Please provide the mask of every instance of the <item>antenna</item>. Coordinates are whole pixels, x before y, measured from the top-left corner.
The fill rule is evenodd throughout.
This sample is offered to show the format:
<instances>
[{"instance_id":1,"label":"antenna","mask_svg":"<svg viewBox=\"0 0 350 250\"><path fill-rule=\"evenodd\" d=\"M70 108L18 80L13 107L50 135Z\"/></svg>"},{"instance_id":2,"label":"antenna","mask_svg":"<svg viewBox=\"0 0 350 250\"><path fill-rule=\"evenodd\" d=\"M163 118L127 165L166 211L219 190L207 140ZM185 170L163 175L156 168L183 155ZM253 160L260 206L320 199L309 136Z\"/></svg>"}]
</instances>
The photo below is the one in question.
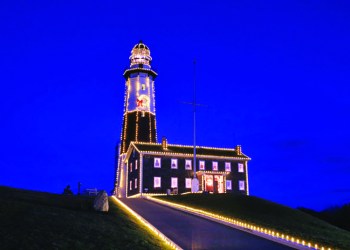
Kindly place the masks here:
<instances>
[{"instance_id":1,"label":"antenna","mask_svg":"<svg viewBox=\"0 0 350 250\"><path fill-rule=\"evenodd\" d=\"M197 178L196 171L196 104L197 106L196 99L196 61L194 58L193 67L193 104L193 145L194 143L193 152L193 156L194 160L193 167L194 167L192 183L191 188L192 193L195 193L199 191L199 182Z\"/></svg>"},{"instance_id":2,"label":"antenna","mask_svg":"<svg viewBox=\"0 0 350 250\"><path fill-rule=\"evenodd\" d=\"M193 107L193 163L193 176L191 190L192 193L195 193L199 191L199 180L198 182L196 171L197 173L196 164L196 106L202 106L207 107L207 105L197 104L196 99L196 61L194 58L193 65L193 101L191 102L182 102L180 103L185 104L192 105Z\"/></svg>"},{"instance_id":3,"label":"antenna","mask_svg":"<svg viewBox=\"0 0 350 250\"><path fill-rule=\"evenodd\" d=\"M194 178L196 178L196 61L194 58L193 65L193 73L194 77L193 78L193 135L194 153L193 151L194 157Z\"/></svg>"}]
</instances>

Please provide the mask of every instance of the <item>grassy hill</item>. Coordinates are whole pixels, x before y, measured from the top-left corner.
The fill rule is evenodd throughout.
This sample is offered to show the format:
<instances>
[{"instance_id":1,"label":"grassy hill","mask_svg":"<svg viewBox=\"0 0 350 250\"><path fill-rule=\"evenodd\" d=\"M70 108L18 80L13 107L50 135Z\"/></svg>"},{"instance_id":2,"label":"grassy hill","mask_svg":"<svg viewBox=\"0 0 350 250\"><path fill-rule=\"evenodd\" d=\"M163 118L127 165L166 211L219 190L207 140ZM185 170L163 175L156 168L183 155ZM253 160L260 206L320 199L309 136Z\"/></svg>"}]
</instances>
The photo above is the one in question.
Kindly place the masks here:
<instances>
[{"instance_id":1,"label":"grassy hill","mask_svg":"<svg viewBox=\"0 0 350 250\"><path fill-rule=\"evenodd\" d=\"M70 196L66 196L47 193L22 190L5 187L0 187L0 248L3 249L168 249L166 245L152 234L145 227L141 226L122 209L113 203L109 202L110 210L108 213L101 213L93 211L92 206L93 198L89 197Z\"/></svg>"},{"instance_id":2,"label":"grassy hill","mask_svg":"<svg viewBox=\"0 0 350 250\"><path fill-rule=\"evenodd\" d=\"M297 238L302 239L336 249L350 249L350 232L339 228L301 211L284 206L262 199L252 196L248 196L225 194L213 194L209 195L199 194L187 194L189 195L169 196L156 197L157 198L189 206L244 221L248 223L263 227L289 235Z\"/></svg>"},{"instance_id":3,"label":"grassy hill","mask_svg":"<svg viewBox=\"0 0 350 250\"><path fill-rule=\"evenodd\" d=\"M297 208L300 210L313 216L321 219L346 230L350 231L350 203L342 206L336 206L328 208L320 212L305 208Z\"/></svg>"}]
</instances>

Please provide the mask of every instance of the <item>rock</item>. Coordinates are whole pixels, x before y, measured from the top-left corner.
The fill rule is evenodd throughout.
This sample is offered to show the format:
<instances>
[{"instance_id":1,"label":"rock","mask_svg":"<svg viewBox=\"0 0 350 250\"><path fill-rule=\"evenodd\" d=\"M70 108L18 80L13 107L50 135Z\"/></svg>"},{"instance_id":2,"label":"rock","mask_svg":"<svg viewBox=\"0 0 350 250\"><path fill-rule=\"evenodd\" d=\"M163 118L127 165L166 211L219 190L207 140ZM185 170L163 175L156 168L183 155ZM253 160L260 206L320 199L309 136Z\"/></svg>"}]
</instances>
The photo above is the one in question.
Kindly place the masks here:
<instances>
[{"instance_id":1,"label":"rock","mask_svg":"<svg viewBox=\"0 0 350 250\"><path fill-rule=\"evenodd\" d=\"M94 201L94 205L93 206L96 211L107 212L108 212L109 209L108 196L106 192L107 191L100 191L97 195Z\"/></svg>"}]
</instances>

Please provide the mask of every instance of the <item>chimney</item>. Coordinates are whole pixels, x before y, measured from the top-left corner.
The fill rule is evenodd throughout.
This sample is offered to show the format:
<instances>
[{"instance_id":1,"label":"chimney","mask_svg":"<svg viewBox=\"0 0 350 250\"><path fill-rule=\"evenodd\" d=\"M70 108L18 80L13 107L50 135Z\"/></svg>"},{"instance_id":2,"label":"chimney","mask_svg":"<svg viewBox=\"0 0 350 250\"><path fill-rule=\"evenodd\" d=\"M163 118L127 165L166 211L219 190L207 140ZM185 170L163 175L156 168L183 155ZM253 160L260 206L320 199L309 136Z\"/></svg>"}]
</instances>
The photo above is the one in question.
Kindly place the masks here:
<instances>
[{"instance_id":1,"label":"chimney","mask_svg":"<svg viewBox=\"0 0 350 250\"><path fill-rule=\"evenodd\" d=\"M237 154L238 155L242 155L241 145L237 145L235 148L235 150Z\"/></svg>"},{"instance_id":2,"label":"chimney","mask_svg":"<svg viewBox=\"0 0 350 250\"><path fill-rule=\"evenodd\" d=\"M167 145L168 146L166 137L162 137L162 149L165 150L167 149Z\"/></svg>"}]
</instances>

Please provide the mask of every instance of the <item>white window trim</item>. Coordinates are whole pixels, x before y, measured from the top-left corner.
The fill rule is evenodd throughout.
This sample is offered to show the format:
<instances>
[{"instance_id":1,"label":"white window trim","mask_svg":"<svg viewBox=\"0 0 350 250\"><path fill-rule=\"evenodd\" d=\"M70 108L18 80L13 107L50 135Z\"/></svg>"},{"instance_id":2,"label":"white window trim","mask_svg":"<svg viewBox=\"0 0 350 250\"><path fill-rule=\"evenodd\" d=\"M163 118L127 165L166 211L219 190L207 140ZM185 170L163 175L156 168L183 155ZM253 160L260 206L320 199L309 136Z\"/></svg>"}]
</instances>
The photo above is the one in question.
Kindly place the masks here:
<instances>
[{"instance_id":1,"label":"white window trim","mask_svg":"<svg viewBox=\"0 0 350 250\"><path fill-rule=\"evenodd\" d=\"M212 170L214 171L218 171L218 162L217 161L213 161L212 164ZM214 167L216 164L216 169L214 169Z\"/></svg>"},{"instance_id":2,"label":"white window trim","mask_svg":"<svg viewBox=\"0 0 350 250\"><path fill-rule=\"evenodd\" d=\"M244 164L242 163L238 163L238 172L240 173L244 173Z\"/></svg>"},{"instance_id":3,"label":"white window trim","mask_svg":"<svg viewBox=\"0 0 350 250\"><path fill-rule=\"evenodd\" d=\"M186 159L185 162L185 170L192 170L192 160L190 160ZM188 162L190 167L188 168L187 169Z\"/></svg>"},{"instance_id":4,"label":"white window trim","mask_svg":"<svg viewBox=\"0 0 350 250\"><path fill-rule=\"evenodd\" d=\"M239 183L239 190L241 191L245 191L245 181L240 180Z\"/></svg>"},{"instance_id":5,"label":"white window trim","mask_svg":"<svg viewBox=\"0 0 350 250\"><path fill-rule=\"evenodd\" d=\"M161 177L155 177L154 176L154 180L153 187L156 188L160 188L161 186ZM157 180L159 178L159 186L157 185L156 187L156 178Z\"/></svg>"},{"instance_id":6,"label":"white window trim","mask_svg":"<svg viewBox=\"0 0 350 250\"><path fill-rule=\"evenodd\" d=\"M171 169L178 169L178 159L171 159ZM175 167L173 167L173 162L175 162Z\"/></svg>"},{"instance_id":7,"label":"white window trim","mask_svg":"<svg viewBox=\"0 0 350 250\"><path fill-rule=\"evenodd\" d=\"M192 179L190 178L185 178L185 188L191 188L192 186ZM189 185L186 184L190 183L189 184Z\"/></svg>"},{"instance_id":8,"label":"white window trim","mask_svg":"<svg viewBox=\"0 0 350 250\"><path fill-rule=\"evenodd\" d=\"M232 190L232 181L230 180L226 180L226 190Z\"/></svg>"},{"instance_id":9,"label":"white window trim","mask_svg":"<svg viewBox=\"0 0 350 250\"><path fill-rule=\"evenodd\" d=\"M199 161L199 169L201 170L205 170L205 161ZM201 166L203 162L203 169L201 169Z\"/></svg>"},{"instance_id":10,"label":"white window trim","mask_svg":"<svg viewBox=\"0 0 350 250\"><path fill-rule=\"evenodd\" d=\"M231 162L225 162L225 171L227 172L231 172Z\"/></svg>"},{"instance_id":11,"label":"white window trim","mask_svg":"<svg viewBox=\"0 0 350 250\"><path fill-rule=\"evenodd\" d=\"M161 158L154 158L154 168L161 168ZM159 162L159 166L156 166L157 159Z\"/></svg>"},{"instance_id":12,"label":"white window trim","mask_svg":"<svg viewBox=\"0 0 350 250\"><path fill-rule=\"evenodd\" d=\"M176 177L171 177L171 188L178 188L178 178ZM172 184L175 184L175 182L173 181L176 181L176 186Z\"/></svg>"}]
</instances>

